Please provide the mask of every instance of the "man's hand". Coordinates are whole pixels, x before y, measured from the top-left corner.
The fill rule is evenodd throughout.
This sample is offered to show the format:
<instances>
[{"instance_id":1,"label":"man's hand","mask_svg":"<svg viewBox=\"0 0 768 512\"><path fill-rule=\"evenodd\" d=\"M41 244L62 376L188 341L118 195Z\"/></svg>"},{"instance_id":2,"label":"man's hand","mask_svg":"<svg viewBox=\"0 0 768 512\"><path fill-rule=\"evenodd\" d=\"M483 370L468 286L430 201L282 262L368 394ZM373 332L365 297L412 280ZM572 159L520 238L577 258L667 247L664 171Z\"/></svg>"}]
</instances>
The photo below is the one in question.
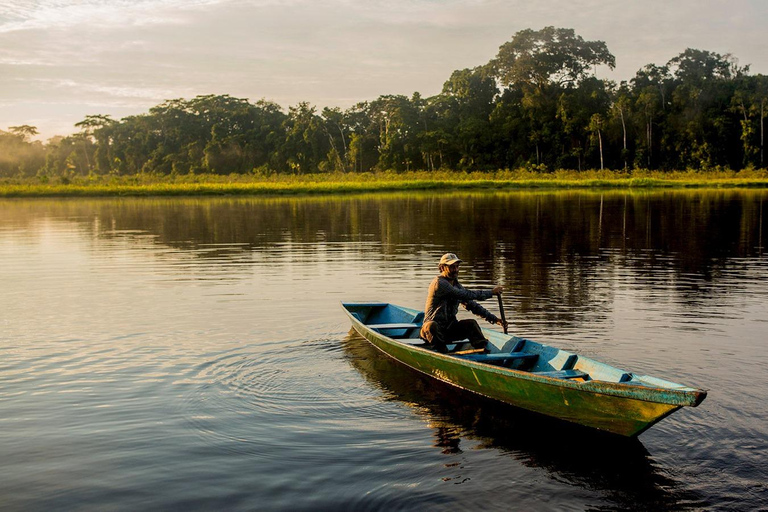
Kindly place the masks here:
<instances>
[{"instance_id":1,"label":"man's hand","mask_svg":"<svg viewBox=\"0 0 768 512\"><path fill-rule=\"evenodd\" d=\"M503 292L503 286L497 286L493 288L492 293L494 295L501 295Z\"/></svg>"},{"instance_id":2,"label":"man's hand","mask_svg":"<svg viewBox=\"0 0 768 512\"><path fill-rule=\"evenodd\" d=\"M509 324L505 321L499 318L497 318L496 324L502 326L505 330L507 329Z\"/></svg>"}]
</instances>

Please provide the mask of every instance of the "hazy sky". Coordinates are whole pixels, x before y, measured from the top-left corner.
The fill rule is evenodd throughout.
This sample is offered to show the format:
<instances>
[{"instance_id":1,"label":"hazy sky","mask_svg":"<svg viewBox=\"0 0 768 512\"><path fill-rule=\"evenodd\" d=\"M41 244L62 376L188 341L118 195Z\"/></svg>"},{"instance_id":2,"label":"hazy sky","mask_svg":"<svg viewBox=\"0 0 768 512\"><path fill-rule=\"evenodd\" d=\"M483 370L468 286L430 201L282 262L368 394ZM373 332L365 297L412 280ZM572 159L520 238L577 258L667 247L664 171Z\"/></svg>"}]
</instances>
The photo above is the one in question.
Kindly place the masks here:
<instances>
[{"instance_id":1,"label":"hazy sky","mask_svg":"<svg viewBox=\"0 0 768 512\"><path fill-rule=\"evenodd\" d=\"M768 72L768 0L385 0L0 0L0 129L19 124L37 125L43 138L75 132L73 125L89 114L110 114L114 119L143 112L169 98L190 98L200 94L227 94L255 101L264 97L286 108L304 100L316 105L347 108L359 101L370 100L383 94L436 95L453 70L482 65L495 56L499 47L521 28L539 29L548 25L571 28L587 40L604 40L618 61L616 71L598 70L602 79L629 80L641 66L650 63L663 64L689 47L735 55L741 65L752 64L752 74Z\"/></svg>"}]
</instances>

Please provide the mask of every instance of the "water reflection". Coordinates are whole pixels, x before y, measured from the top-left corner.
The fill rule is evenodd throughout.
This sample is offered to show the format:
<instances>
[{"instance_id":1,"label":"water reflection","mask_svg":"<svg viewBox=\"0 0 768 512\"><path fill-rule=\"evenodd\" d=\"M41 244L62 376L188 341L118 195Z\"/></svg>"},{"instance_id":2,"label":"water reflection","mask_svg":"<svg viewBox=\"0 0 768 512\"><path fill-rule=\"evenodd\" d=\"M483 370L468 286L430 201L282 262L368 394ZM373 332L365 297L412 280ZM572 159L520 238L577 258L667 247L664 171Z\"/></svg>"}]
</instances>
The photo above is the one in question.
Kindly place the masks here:
<instances>
[{"instance_id":1,"label":"water reflection","mask_svg":"<svg viewBox=\"0 0 768 512\"><path fill-rule=\"evenodd\" d=\"M759 257L763 249L763 204L767 191L695 191L629 192L621 191L599 192L574 191L479 193L405 193L351 196L280 198L179 198L59 200L7 200L0 202L1 223L30 228L45 211L47 218L77 220L102 237L118 237L149 232L159 243L183 249L223 246L228 250L263 248L286 242L316 244L322 242L379 241L388 252L404 245L421 244L421 249L450 245L471 260L486 260L494 253L506 262L530 263L534 256L544 258L543 262L568 261L576 257L600 256L602 249L640 252L650 250L679 255L680 271L697 270L716 264L720 257ZM199 256L217 256L216 250Z\"/></svg>"},{"instance_id":2,"label":"water reflection","mask_svg":"<svg viewBox=\"0 0 768 512\"><path fill-rule=\"evenodd\" d=\"M693 191L571 191L432 194L422 193L300 198L179 198L0 201L0 225L45 234L44 223L71 221L92 238L94 245L112 241L139 247L148 245L166 247L179 272L186 272L190 279L215 279L216 268L226 272L227 279L248 278L250 265L268 260L273 272L288 272L302 265L327 262L380 260L389 274L400 279L402 271L415 263L432 272L436 256L450 249L470 263L465 283L504 283L513 318L533 318L550 326L578 328L608 318L617 286L606 277L622 271L622 282L634 282L638 290L649 290L647 302L661 304L667 299L654 291L661 287L696 306L730 300L720 286L723 274L744 281L755 279L754 267L768 265L763 256L763 204L768 192L760 190L701 190Z\"/></svg>"},{"instance_id":3,"label":"water reflection","mask_svg":"<svg viewBox=\"0 0 768 512\"><path fill-rule=\"evenodd\" d=\"M461 453L463 444L471 440L474 448L499 450L527 467L545 469L552 479L581 488L599 492L610 505L609 509L636 510L678 510L705 506L702 497L686 489L671 474L656 465L653 457L637 438L628 439L603 433L505 405L465 391L441 384L392 360L351 330L342 343L347 360L370 384L381 391L385 400L402 402L414 410L434 432L434 447L447 456Z\"/></svg>"}]
</instances>

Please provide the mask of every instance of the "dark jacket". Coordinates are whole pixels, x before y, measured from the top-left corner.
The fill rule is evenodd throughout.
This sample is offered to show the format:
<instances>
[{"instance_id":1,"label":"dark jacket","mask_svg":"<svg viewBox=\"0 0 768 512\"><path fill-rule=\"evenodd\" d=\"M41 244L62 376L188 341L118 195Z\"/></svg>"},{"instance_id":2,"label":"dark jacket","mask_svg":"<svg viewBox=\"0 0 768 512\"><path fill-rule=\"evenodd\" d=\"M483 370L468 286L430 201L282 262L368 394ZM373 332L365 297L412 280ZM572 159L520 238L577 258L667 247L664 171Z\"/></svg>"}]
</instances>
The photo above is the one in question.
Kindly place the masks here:
<instances>
[{"instance_id":1,"label":"dark jacket","mask_svg":"<svg viewBox=\"0 0 768 512\"><path fill-rule=\"evenodd\" d=\"M430 285L426 302L424 322L435 321L440 326L446 328L457 320L458 307L460 303L469 311L491 323L496 323L499 319L475 301L489 299L493 295L491 290L470 290L463 287L457 280L453 281L441 275L434 278Z\"/></svg>"}]
</instances>

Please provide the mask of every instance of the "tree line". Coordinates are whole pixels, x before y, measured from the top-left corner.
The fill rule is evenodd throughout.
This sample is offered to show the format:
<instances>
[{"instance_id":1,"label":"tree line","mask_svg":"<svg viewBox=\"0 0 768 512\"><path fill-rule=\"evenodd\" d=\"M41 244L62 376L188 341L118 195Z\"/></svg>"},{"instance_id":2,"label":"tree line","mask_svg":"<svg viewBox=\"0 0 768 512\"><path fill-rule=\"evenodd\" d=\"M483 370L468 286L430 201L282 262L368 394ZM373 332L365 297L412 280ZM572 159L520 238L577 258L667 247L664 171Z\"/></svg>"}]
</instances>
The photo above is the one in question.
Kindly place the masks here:
<instances>
[{"instance_id":1,"label":"tree line","mask_svg":"<svg viewBox=\"0 0 768 512\"><path fill-rule=\"evenodd\" d=\"M615 59L603 41L586 41L571 29L549 27L518 31L486 65L454 71L435 97L387 95L346 108L318 108L304 101L285 110L269 100L253 102L223 94L165 101L145 113L116 120L107 115L90 115L75 125L81 132L70 136L53 138L45 144L30 139L38 133L35 126L21 125L0 132L0 176L67 176L99 174L273 173L362 172L382 170L488 170L525 167L543 171L555 169L707 169L720 166L735 169L765 167L764 126L768 108L768 76L751 74L732 55L688 48L663 65L647 64L630 80L617 83L595 77L597 66L615 67Z\"/></svg>"}]
</instances>

